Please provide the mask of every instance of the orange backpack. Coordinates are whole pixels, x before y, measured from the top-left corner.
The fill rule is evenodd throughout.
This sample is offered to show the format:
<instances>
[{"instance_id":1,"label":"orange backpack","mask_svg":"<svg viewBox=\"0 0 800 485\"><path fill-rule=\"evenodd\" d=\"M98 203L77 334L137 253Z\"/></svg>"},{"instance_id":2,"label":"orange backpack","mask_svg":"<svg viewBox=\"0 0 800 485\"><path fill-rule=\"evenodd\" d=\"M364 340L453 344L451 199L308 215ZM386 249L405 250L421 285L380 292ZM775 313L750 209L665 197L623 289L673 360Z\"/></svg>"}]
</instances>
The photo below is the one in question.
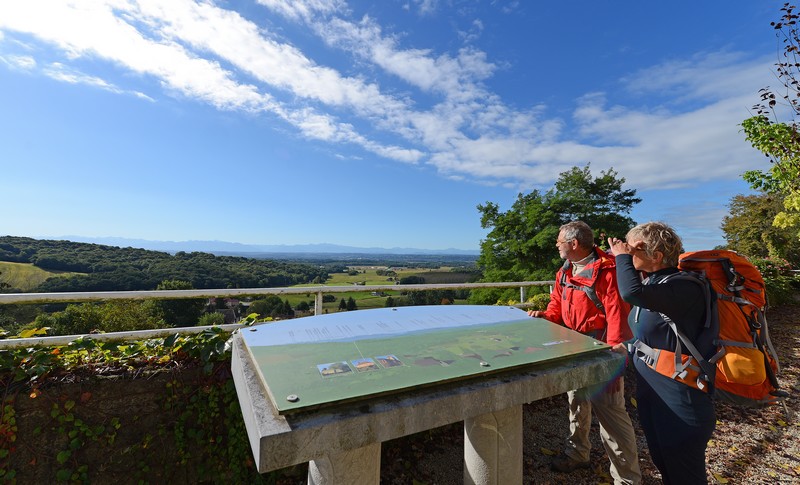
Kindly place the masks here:
<instances>
[{"instance_id":1,"label":"orange backpack","mask_svg":"<svg viewBox=\"0 0 800 485\"><path fill-rule=\"evenodd\" d=\"M638 341L633 344L636 354L652 368L662 374L702 390L713 388L715 397L736 404L752 407L773 403L787 394L780 390L776 375L779 370L778 359L769 337L767 322L764 313L766 305L766 292L764 280L758 269L748 260L734 251L724 250L708 250L684 253L680 256L678 268L682 271L665 279L684 278L699 282L707 292L706 330L714 333L717 352L712 358L705 359L667 316L662 315L678 337L676 352L650 348ZM687 347L691 356L682 354L682 345Z\"/></svg>"}]
</instances>

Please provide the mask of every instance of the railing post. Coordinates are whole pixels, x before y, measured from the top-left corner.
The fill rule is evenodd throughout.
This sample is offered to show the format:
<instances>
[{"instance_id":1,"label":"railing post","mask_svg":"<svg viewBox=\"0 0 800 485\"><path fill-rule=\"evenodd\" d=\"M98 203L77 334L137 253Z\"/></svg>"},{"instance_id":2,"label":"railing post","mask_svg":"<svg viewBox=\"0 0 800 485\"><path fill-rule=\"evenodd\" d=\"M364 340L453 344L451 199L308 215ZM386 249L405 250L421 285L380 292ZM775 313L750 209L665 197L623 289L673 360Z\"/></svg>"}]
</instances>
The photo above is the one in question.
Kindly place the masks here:
<instances>
[{"instance_id":1,"label":"railing post","mask_svg":"<svg viewBox=\"0 0 800 485\"><path fill-rule=\"evenodd\" d=\"M525 303L525 287L521 286L520 287L520 304Z\"/></svg>"},{"instance_id":2,"label":"railing post","mask_svg":"<svg viewBox=\"0 0 800 485\"><path fill-rule=\"evenodd\" d=\"M319 315L323 313L323 295L322 291L318 291L315 295L315 310L314 314Z\"/></svg>"}]
</instances>

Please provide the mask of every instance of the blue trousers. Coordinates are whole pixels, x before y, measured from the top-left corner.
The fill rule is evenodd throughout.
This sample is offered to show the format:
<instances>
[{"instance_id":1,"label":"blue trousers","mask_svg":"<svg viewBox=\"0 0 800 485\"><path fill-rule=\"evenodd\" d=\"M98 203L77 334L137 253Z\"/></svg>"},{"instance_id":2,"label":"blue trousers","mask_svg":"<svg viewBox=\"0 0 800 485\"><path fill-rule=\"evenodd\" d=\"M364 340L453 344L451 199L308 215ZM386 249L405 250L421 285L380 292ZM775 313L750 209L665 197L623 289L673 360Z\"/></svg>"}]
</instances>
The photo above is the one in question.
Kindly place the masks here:
<instances>
[{"instance_id":1,"label":"blue trousers","mask_svg":"<svg viewBox=\"0 0 800 485\"><path fill-rule=\"evenodd\" d=\"M693 419L698 416L681 416L675 413L675 406L671 406L663 400L664 392L656 393L644 379L637 379L637 395L639 419L644 432L652 460L661 473L664 485L707 485L705 454L708 442L712 435L715 425L713 405L709 399L701 399L696 404L698 414L705 417L701 420Z\"/></svg>"}]
</instances>

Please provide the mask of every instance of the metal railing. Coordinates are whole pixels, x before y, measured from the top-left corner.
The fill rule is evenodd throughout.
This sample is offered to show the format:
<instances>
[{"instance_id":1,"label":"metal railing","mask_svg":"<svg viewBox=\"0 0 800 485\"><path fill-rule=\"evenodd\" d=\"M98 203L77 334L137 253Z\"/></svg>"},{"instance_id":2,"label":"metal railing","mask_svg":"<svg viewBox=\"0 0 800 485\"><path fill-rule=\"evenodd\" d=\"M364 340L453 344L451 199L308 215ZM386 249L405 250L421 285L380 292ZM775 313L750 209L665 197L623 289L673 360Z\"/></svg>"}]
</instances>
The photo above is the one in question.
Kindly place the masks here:
<instances>
[{"instance_id":1,"label":"metal railing","mask_svg":"<svg viewBox=\"0 0 800 485\"><path fill-rule=\"evenodd\" d=\"M0 305L9 304L36 304L93 302L115 300L162 300L196 298L239 297L269 295L315 294L315 314L322 313L323 295L327 293L342 293L387 291L398 292L492 288L520 288L520 302L525 302L525 288L536 286L552 286L555 281L527 281L525 282L501 282L479 283L388 285L319 286L264 288L131 291L42 293L22 293L0 294ZM11 339L0 339L0 350L12 348L65 345L81 337L88 337L102 341L120 341L162 337L170 335L198 333L213 327L203 326L92 334ZM246 326L242 324L229 324L216 327L231 331ZM514 306L525 307L530 305L521 303Z\"/></svg>"}]
</instances>

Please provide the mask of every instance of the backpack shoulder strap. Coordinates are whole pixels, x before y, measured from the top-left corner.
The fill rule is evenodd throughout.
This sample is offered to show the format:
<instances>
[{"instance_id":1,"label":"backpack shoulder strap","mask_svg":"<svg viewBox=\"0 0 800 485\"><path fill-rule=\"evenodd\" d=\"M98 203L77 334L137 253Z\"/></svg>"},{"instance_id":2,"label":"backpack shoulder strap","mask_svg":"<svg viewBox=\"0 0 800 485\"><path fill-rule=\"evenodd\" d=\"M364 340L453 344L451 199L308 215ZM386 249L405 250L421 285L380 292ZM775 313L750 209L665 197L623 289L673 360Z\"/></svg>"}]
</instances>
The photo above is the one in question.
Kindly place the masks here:
<instances>
[{"instance_id":1,"label":"backpack shoulder strap","mask_svg":"<svg viewBox=\"0 0 800 485\"><path fill-rule=\"evenodd\" d=\"M590 286L582 285L577 285L567 281L566 272L567 264L562 269L560 281L562 288L570 288L583 291L603 315L605 315L605 309L603 304L599 298L595 289L596 279L595 279Z\"/></svg>"},{"instance_id":2,"label":"backpack shoulder strap","mask_svg":"<svg viewBox=\"0 0 800 485\"><path fill-rule=\"evenodd\" d=\"M676 373L683 372L688 365L681 363L682 345L685 345L687 349L701 368L707 380L712 383L716 375L716 369L712 363L702 355L690 339L680 330L672 319L664 313L659 313L668 325L676 336L675 365ZM705 318L704 327L707 329L711 327L713 315L712 314L714 301L713 301L709 283L702 274L695 273L684 271L669 275L658 282L659 285L671 280L681 279L695 282L700 285L704 292L705 312ZM714 360L719 356L715 356L711 359Z\"/></svg>"},{"instance_id":3,"label":"backpack shoulder strap","mask_svg":"<svg viewBox=\"0 0 800 485\"><path fill-rule=\"evenodd\" d=\"M704 274L686 271L680 271L678 272L667 276L657 283L660 284L673 280L685 280L694 282L702 288L704 296L704 300L706 308L704 327L706 328L710 328L713 316L712 312L716 296L712 294L710 283ZM666 319L669 319L662 313L661 315Z\"/></svg>"}]
</instances>

